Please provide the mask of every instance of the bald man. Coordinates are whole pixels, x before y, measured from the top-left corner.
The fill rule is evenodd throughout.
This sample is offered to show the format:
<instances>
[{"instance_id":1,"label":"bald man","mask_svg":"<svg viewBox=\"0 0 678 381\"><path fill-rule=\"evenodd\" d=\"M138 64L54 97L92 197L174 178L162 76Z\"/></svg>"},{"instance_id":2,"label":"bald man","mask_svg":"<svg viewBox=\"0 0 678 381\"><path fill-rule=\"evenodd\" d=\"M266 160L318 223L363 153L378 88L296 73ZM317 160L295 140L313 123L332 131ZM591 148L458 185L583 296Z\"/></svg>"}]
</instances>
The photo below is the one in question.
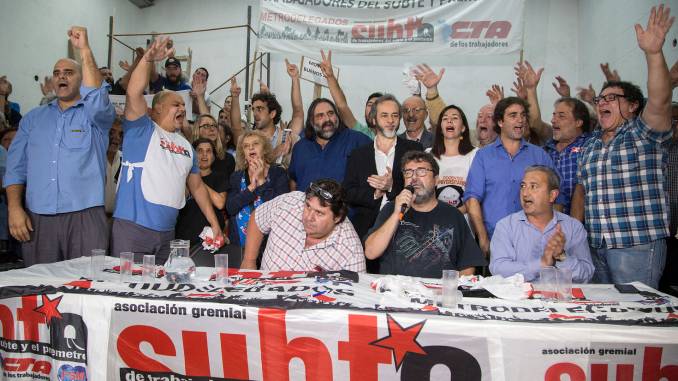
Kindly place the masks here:
<instances>
[{"instance_id":1,"label":"bald man","mask_svg":"<svg viewBox=\"0 0 678 381\"><path fill-rule=\"evenodd\" d=\"M402 138L418 142L422 145L424 149L432 147L433 138L433 134L426 129L424 123L428 115L426 105L423 99L419 96L411 96L404 101L402 106L402 116L406 131L399 135Z\"/></svg>"},{"instance_id":2,"label":"bald man","mask_svg":"<svg viewBox=\"0 0 678 381\"><path fill-rule=\"evenodd\" d=\"M86 28L73 27L67 32L72 45L79 50L82 66L72 59L61 59L54 65L52 82L57 97L54 101L30 111L23 119L8 153L7 170L4 179L8 200L10 234L22 243L22 252L25 265L29 266L38 263L49 263L87 255L95 248L104 249L108 247L108 232L104 207L105 168L109 131L115 116L114 108L108 98L109 84L103 82L88 42ZM23 204L25 190L26 210Z\"/></svg>"},{"instance_id":3,"label":"bald man","mask_svg":"<svg viewBox=\"0 0 678 381\"><path fill-rule=\"evenodd\" d=\"M495 141L498 135L498 130L493 120L493 116L495 105L493 104L488 104L481 107L478 113L476 121L476 133L480 147L483 147Z\"/></svg>"},{"instance_id":4,"label":"bald man","mask_svg":"<svg viewBox=\"0 0 678 381\"><path fill-rule=\"evenodd\" d=\"M186 199L185 188L189 190L216 235L215 239L223 243L221 228L213 209L208 188L203 182L198 167L196 155L191 144L179 133L186 117L185 104L180 95L170 90L163 90L154 96L149 116L143 93L150 78L152 62L160 61L172 56L174 51L168 38L163 38L153 41L131 75L127 90L123 126L124 137L122 162L112 230L111 254L118 257L121 252L134 252L140 261L143 254L153 254L161 264L168 258L170 241L174 239L174 230L178 213L185 204Z\"/></svg>"}]
</instances>

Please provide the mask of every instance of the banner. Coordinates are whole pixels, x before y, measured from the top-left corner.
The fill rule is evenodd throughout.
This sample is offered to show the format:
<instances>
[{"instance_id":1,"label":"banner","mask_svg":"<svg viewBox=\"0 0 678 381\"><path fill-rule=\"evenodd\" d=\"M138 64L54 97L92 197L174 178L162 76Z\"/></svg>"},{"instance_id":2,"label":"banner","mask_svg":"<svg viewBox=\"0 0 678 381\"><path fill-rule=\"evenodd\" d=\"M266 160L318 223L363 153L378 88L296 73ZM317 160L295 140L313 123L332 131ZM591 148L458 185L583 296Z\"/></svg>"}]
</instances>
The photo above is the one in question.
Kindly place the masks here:
<instances>
[{"instance_id":1,"label":"banner","mask_svg":"<svg viewBox=\"0 0 678 381\"><path fill-rule=\"evenodd\" d=\"M300 54L306 56L319 56L319 49L330 50L341 55L467 55L505 54L518 51L522 48L524 0L472 0L466 1L440 0L261 0L258 45L259 51Z\"/></svg>"},{"instance_id":2,"label":"banner","mask_svg":"<svg viewBox=\"0 0 678 381\"><path fill-rule=\"evenodd\" d=\"M355 380L366 381L389 380L458 380L471 381L510 380L519 381L532 380L559 381L566 373L571 381L608 381L607 374L617 371L617 380L659 381L663 375L668 381L678 378L678 345L669 338L656 342L658 331L648 330L647 335L618 328L594 330L570 330L552 327L503 326L489 323L470 325L466 322L442 317L401 313L393 314L339 310L284 310L209 303L201 304L177 303L168 308L166 303L132 301L125 311L116 307L111 316L107 380L320 380Z\"/></svg>"},{"instance_id":3,"label":"banner","mask_svg":"<svg viewBox=\"0 0 678 381\"><path fill-rule=\"evenodd\" d=\"M269 380L483 380L606 381L611 379L653 381L678 379L678 300L637 283L640 294L620 294L610 285L584 285L576 288L577 299L569 303L555 303L538 300L509 301L493 298L466 297L453 309L435 307L421 288L439 287L439 279L415 280L420 287L380 293L372 287L373 276L351 272L231 271L231 286L209 281L214 269L200 267L194 284L141 283L123 283L110 265L119 262L107 256L105 282L78 278L90 261L85 258L5 272L0 279L0 347L1 379L74 381Z\"/></svg>"}]
</instances>

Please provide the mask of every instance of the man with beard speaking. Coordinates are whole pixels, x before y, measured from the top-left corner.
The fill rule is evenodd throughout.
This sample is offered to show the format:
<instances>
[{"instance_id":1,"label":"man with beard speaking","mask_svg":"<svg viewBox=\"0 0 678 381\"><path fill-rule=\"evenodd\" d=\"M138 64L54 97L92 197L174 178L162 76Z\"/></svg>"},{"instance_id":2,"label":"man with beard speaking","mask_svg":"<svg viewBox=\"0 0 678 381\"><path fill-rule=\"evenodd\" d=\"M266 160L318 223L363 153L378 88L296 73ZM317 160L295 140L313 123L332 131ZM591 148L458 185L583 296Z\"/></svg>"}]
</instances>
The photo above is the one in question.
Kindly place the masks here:
<instances>
[{"instance_id":1,"label":"man with beard speaking","mask_svg":"<svg viewBox=\"0 0 678 381\"><path fill-rule=\"evenodd\" d=\"M291 163L288 170L291 181L291 190L302 189L307 189L312 181L324 178L332 178L341 183L344 178L348 157L354 148L373 143L367 135L350 129L345 126L338 114L335 104L326 98L318 98L313 101L309 107L305 124L304 137L295 144L292 153Z\"/></svg>"}]
</instances>

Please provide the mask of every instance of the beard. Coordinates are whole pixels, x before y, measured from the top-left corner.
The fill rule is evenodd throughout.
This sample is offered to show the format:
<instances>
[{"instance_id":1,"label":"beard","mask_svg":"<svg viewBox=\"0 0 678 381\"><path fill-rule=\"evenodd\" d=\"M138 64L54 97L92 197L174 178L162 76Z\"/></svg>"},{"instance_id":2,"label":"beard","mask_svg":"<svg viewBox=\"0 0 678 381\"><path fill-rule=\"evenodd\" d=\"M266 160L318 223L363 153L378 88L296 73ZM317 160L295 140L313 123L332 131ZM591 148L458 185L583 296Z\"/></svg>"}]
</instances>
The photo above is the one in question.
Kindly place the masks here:
<instances>
[{"instance_id":1,"label":"beard","mask_svg":"<svg viewBox=\"0 0 678 381\"><path fill-rule=\"evenodd\" d=\"M315 130L317 136L323 139L327 140L331 138L335 133L338 127L338 126L329 121L326 122L319 126L314 126L314 130ZM324 128L329 126L333 128L329 130L324 130L326 129Z\"/></svg>"},{"instance_id":2,"label":"beard","mask_svg":"<svg viewBox=\"0 0 678 381\"><path fill-rule=\"evenodd\" d=\"M380 133L385 137L391 139L395 137L397 132L396 129L392 130L387 130L377 124L377 128Z\"/></svg>"},{"instance_id":3,"label":"beard","mask_svg":"<svg viewBox=\"0 0 678 381\"><path fill-rule=\"evenodd\" d=\"M425 188L418 191L415 190L415 194L414 196L413 203L417 204L421 204L427 201L433 197L435 196L435 187L432 187L427 189Z\"/></svg>"}]
</instances>

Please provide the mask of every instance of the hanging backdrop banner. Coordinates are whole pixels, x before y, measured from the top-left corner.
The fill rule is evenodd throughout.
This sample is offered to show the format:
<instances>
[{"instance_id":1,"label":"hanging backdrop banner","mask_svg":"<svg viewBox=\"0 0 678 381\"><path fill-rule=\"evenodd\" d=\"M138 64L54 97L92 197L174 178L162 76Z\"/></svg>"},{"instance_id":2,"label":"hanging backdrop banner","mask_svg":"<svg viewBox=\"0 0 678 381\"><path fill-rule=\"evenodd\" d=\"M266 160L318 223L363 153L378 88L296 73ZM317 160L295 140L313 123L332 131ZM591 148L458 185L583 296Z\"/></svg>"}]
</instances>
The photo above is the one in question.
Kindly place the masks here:
<instances>
[{"instance_id":1,"label":"hanging backdrop banner","mask_svg":"<svg viewBox=\"0 0 678 381\"><path fill-rule=\"evenodd\" d=\"M340 55L471 55L504 54L518 51L522 48L524 0L473 0L467 1L439 0L261 0L258 47L259 51L300 54L310 56L317 56L320 49L330 49Z\"/></svg>"}]
</instances>

